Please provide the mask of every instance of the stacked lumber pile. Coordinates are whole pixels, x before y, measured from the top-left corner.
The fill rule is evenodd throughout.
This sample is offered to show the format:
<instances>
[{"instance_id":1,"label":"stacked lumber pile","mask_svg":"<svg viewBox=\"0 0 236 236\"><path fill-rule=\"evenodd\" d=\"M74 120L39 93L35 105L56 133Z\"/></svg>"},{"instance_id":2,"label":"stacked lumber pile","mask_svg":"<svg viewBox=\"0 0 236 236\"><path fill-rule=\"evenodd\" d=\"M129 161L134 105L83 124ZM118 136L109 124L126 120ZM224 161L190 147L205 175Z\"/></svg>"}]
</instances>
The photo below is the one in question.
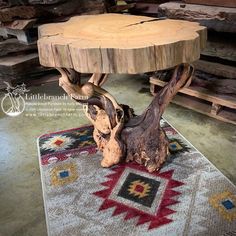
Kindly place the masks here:
<instances>
[{"instance_id":1,"label":"stacked lumber pile","mask_svg":"<svg viewBox=\"0 0 236 236\"><path fill-rule=\"evenodd\" d=\"M168 0L126 0L124 1L119 1L122 2L126 2L126 3L128 7L128 12L131 14L137 15L141 15L153 17L157 17L158 15L158 7L161 3L168 2Z\"/></svg>"},{"instance_id":2,"label":"stacked lumber pile","mask_svg":"<svg viewBox=\"0 0 236 236\"><path fill-rule=\"evenodd\" d=\"M45 68L41 66L40 67L37 50L38 26L47 23L65 21L74 15L89 14L97 14L107 12L108 9L115 4L115 0L33 0L0 0L0 89L5 88L6 84L2 81L8 82L12 85L23 82L29 85L53 80L52 78L57 79L57 73L55 69Z\"/></svg>"},{"instance_id":3,"label":"stacked lumber pile","mask_svg":"<svg viewBox=\"0 0 236 236\"><path fill-rule=\"evenodd\" d=\"M189 108L226 122L236 124L236 0L227 0L223 1L219 0L185 0L185 2L170 2L159 5L159 15L169 17L167 18L195 21L208 28L208 41L206 47L202 53L200 59L193 63L195 66L195 73L190 87L183 89L176 97L174 102L185 107ZM159 87L164 85L166 82L161 79L160 74L150 79L152 93L156 93Z\"/></svg>"}]
</instances>

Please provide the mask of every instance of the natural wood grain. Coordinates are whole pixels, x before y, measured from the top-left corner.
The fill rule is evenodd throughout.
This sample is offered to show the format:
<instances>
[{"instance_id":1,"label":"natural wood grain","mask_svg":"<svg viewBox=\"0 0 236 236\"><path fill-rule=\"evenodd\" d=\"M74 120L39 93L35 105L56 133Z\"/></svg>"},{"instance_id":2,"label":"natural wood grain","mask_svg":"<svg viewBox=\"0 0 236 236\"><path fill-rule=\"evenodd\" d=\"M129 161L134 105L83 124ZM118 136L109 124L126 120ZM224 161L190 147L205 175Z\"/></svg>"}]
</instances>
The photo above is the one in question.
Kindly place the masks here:
<instances>
[{"instance_id":1,"label":"natural wood grain","mask_svg":"<svg viewBox=\"0 0 236 236\"><path fill-rule=\"evenodd\" d=\"M80 103L86 104L85 113L94 126L94 139L97 144L98 148L103 154L103 159L101 163L102 167L109 167L120 162L124 158L127 162L132 161L145 165L148 171L152 172L159 169L166 159L169 153L168 148L169 141L160 125L160 120L165 108L180 88L184 87L191 78L193 72L193 68L187 64L182 64L176 67L172 76L170 83L163 88L144 112L138 116L134 116L132 109L125 105L120 104L105 90L99 87L103 81L103 75L95 75L86 83L83 86L80 81L80 74L72 69L67 69L57 68L61 74L59 85L68 93L68 95Z\"/></svg>"},{"instance_id":2,"label":"natural wood grain","mask_svg":"<svg viewBox=\"0 0 236 236\"><path fill-rule=\"evenodd\" d=\"M40 15L40 10L38 10L33 6L14 6L16 7L6 8L0 9L0 21L3 22L10 22L15 20L16 18L21 19L29 19L37 17Z\"/></svg>"},{"instance_id":3,"label":"natural wood grain","mask_svg":"<svg viewBox=\"0 0 236 236\"><path fill-rule=\"evenodd\" d=\"M0 27L0 35L7 39L8 38L12 38L12 36L16 37L19 42L26 44L31 44L36 42L37 38L37 28L25 29L27 30L13 29L4 27Z\"/></svg>"},{"instance_id":4,"label":"natural wood grain","mask_svg":"<svg viewBox=\"0 0 236 236\"><path fill-rule=\"evenodd\" d=\"M129 11L131 14L138 15L143 15L152 17L156 17L157 15L158 9L158 5L164 2L154 1L150 2L143 0L145 1L125 1L128 3L135 3L135 7L130 9Z\"/></svg>"},{"instance_id":5,"label":"natural wood grain","mask_svg":"<svg viewBox=\"0 0 236 236\"><path fill-rule=\"evenodd\" d=\"M159 5L159 12L168 17L174 19L179 19L199 22L201 25L205 26L209 29L214 30L220 32L225 32L236 33L236 8L232 8L220 7L202 5L188 4L184 4L180 2L170 2Z\"/></svg>"},{"instance_id":6,"label":"natural wood grain","mask_svg":"<svg viewBox=\"0 0 236 236\"><path fill-rule=\"evenodd\" d=\"M233 95L234 97L234 101L236 101L236 86L235 79L231 79L214 75L207 73L206 73L202 71L196 70L194 76L192 85L195 87L201 87L205 88L213 94L218 95L229 95L229 96Z\"/></svg>"},{"instance_id":7,"label":"natural wood grain","mask_svg":"<svg viewBox=\"0 0 236 236\"><path fill-rule=\"evenodd\" d=\"M183 0L187 3L197 4L208 5L213 6L230 7L236 7L236 1L234 0Z\"/></svg>"},{"instance_id":8,"label":"natural wood grain","mask_svg":"<svg viewBox=\"0 0 236 236\"><path fill-rule=\"evenodd\" d=\"M120 5L116 5L109 8L108 11L108 12L112 13L116 13L128 10L129 9L130 9L134 8L136 4L135 3L131 3L131 4Z\"/></svg>"},{"instance_id":9,"label":"natural wood grain","mask_svg":"<svg viewBox=\"0 0 236 236\"><path fill-rule=\"evenodd\" d=\"M2 23L1 26L2 27L6 28L19 30L23 30L33 27L33 26L37 20L38 19L27 19L25 20L15 20L11 22Z\"/></svg>"},{"instance_id":10,"label":"natural wood grain","mask_svg":"<svg viewBox=\"0 0 236 236\"><path fill-rule=\"evenodd\" d=\"M0 0L0 7L9 7L16 6L36 4L54 4L56 3L63 2L66 0Z\"/></svg>"},{"instance_id":11,"label":"natural wood grain","mask_svg":"<svg viewBox=\"0 0 236 236\"><path fill-rule=\"evenodd\" d=\"M71 68L83 73L128 73L132 74L159 70L175 66L181 63L194 61L199 58L201 49L205 46L206 38L206 29L196 23L183 21L169 20L159 20L147 17L115 14L105 14L94 16L82 16L74 17L64 23L50 24L39 27L39 37L38 44L40 59L40 63L45 66Z\"/></svg>"},{"instance_id":12,"label":"natural wood grain","mask_svg":"<svg viewBox=\"0 0 236 236\"><path fill-rule=\"evenodd\" d=\"M0 56L4 56L13 53L18 53L23 51L36 50L37 50L37 46L36 43L27 45L25 44L19 43L19 41L15 38L11 38L0 42Z\"/></svg>"},{"instance_id":13,"label":"natural wood grain","mask_svg":"<svg viewBox=\"0 0 236 236\"><path fill-rule=\"evenodd\" d=\"M45 69L45 67L33 65L34 69L35 70L29 69L28 69L20 73L14 74L13 75L9 74L0 74L0 89L6 88L7 87L5 83L2 82L5 81L9 83L13 86L15 86L18 84L24 83L30 86L39 85L45 83L45 80L49 81L53 81L51 78L53 73L54 76L55 74L55 70L49 69ZM47 76L48 77L49 75L50 73L50 77L46 79L45 77ZM57 79L58 81L58 76Z\"/></svg>"},{"instance_id":14,"label":"natural wood grain","mask_svg":"<svg viewBox=\"0 0 236 236\"><path fill-rule=\"evenodd\" d=\"M75 14L97 14L106 12L106 6L107 0L72 0L68 1L64 1L60 3L53 5L33 5L17 6L6 8L0 9L0 22L11 22L17 19L24 19L39 18L43 19L47 18L51 19L57 17L74 15Z\"/></svg>"},{"instance_id":15,"label":"natural wood grain","mask_svg":"<svg viewBox=\"0 0 236 236\"><path fill-rule=\"evenodd\" d=\"M210 57L216 57L225 60L236 62L236 34L229 34L212 32L208 32L208 38L207 42L206 47L201 53L202 55Z\"/></svg>"},{"instance_id":16,"label":"natural wood grain","mask_svg":"<svg viewBox=\"0 0 236 236\"><path fill-rule=\"evenodd\" d=\"M77 101L88 104L85 110L85 113L94 126L94 139L97 144L98 148L103 152L103 159L101 163L102 167L109 167L120 162L122 157L124 156L125 148L124 144L120 138L120 134L124 125L125 115L122 106L118 104L114 98L105 90L99 87L103 81L104 77L102 74L98 75L93 75L88 82L81 86L79 73L71 69L67 69L57 68L62 75L59 80L59 84L67 93L71 97Z\"/></svg>"},{"instance_id":17,"label":"natural wood grain","mask_svg":"<svg viewBox=\"0 0 236 236\"><path fill-rule=\"evenodd\" d=\"M125 127L122 131L121 136L124 143L125 143L127 156L125 161L135 161L146 166L147 170L151 172L159 169L166 160L169 153L168 148L169 142L166 136L164 131L160 125L160 120L163 113L166 107L176 94L180 88L185 87L191 77L193 72L193 68L187 64L182 64L176 67L172 75L169 83L160 90L151 103L143 113L139 116L131 118L125 125Z\"/></svg>"},{"instance_id":18,"label":"natural wood grain","mask_svg":"<svg viewBox=\"0 0 236 236\"><path fill-rule=\"evenodd\" d=\"M28 54L23 54L15 56L16 55L11 56L13 55L8 56L0 57L0 75L16 75L18 72L19 74L29 70L32 70L32 66L38 65L39 63L38 54L36 53L32 53Z\"/></svg>"},{"instance_id":19,"label":"natural wood grain","mask_svg":"<svg viewBox=\"0 0 236 236\"><path fill-rule=\"evenodd\" d=\"M236 72L236 67L232 66L225 65L218 63L201 60L197 60L199 61L194 62L194 65L196 69L203 71L207 73L219 76L228 78L235 79L236 79ZM236 82L236 80L235 80L235 84Z\"/></svg>"},{"instance_id":20,"label":"natural wood grain","mask_svg":"<svg viewBox=\"0 0 236 236\"><path fill-rule=\"evenodd\" d=\"M213 115L217 115L220 111L222 108L222 106L218 104L214 103L212 103L212 107L211 112Z\"/></svg>"},{"instance_id":21,"label":"natural wood grain","mask_svg":"<svg viewBox=\"0 0 236 236\"><path fill-rule=\"evenodd\" d=\"M28 0L29 4L55 4L60 2L64 2L64 0ZM23 0L19 1L21 2Z\"/></svg>"}]
</instances>

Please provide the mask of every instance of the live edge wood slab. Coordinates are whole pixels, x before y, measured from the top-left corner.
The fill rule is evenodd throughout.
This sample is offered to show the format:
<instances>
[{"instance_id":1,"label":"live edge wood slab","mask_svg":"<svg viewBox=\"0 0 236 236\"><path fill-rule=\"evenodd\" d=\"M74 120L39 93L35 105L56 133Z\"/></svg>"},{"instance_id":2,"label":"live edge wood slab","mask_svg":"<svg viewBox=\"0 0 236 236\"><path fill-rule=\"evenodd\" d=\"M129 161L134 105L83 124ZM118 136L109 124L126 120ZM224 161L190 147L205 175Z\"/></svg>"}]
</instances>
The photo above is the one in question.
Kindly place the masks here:
<instances>
[{"instance_id":1,"label":"live edge wood slab","mask_svg":"<svg viewBox=\"0 0 236 236\"><path fill-rule=\"evenodd\" d=\"M146 166L149 172L158 170L165 161L168 155L168 140L163 130L160 126L160 119L166 107L179 89L189 85L193 71L193 67L189 63L199 59L200 51L204 48L206 41L206 29L197 23L178 20L159 19L140 16L113 14L102 14L104 15L84 16L73 17L65 23L61 23L44 25L39 28L39 37L38 44L40 63L45 66L57 68L61 74L59 81L61 87L78 102L85 104L85 113L94 126L94 138L98 147L103 152L103 159L101 163L102 167L109 167L122 161L135 161ZM109 73L127 73L132 74L156 71L172 67L176 67L170 81L155 97L151 103L141 115L136 116L129 106L118 103L113 96L101 87L106 80ZM93 73L92 77L83 85L80 81L80 73Z\"/></svg>"}]
</instances>

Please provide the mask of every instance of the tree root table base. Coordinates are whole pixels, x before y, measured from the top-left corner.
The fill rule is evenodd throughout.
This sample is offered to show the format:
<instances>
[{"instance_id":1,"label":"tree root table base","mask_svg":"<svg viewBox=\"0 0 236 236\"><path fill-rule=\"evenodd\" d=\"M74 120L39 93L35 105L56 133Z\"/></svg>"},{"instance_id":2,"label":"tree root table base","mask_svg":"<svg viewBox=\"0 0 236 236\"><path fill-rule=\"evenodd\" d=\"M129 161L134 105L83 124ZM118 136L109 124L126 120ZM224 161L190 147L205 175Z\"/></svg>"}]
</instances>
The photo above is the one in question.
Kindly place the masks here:
<instances>
[{"instance_id":1,"label":"tree root table base","mask_svg":"<svg viewBox=\"0 0 236 236\"><path fill-rule=\"evenodd\" d=\"M143 113L138 116L134 115L133 109L126 105L120 104L116 101L114 97L105 90L100 87L105 81L108 75L104 74L93 74L89 81L82 86L80 82L80 74L73 70L58 68L62 75L60 79L60 86L71 96L73 93L73 98L77 101L86 105L85 113L94 126L94 131L93 135L99 149L103 154L103 159L101 163L102 167L109 167L122 161L136 161L137 163L145 165L148 171L151 172L158 170L165 161L169 153L168 148L169 143L164 131L160 125L160 120L164 110L178 90L189 85L193 71L192 65L182 64L175 68L174 72L170 81L155 97L151 103Z\"/></svg>"}]
</instances>

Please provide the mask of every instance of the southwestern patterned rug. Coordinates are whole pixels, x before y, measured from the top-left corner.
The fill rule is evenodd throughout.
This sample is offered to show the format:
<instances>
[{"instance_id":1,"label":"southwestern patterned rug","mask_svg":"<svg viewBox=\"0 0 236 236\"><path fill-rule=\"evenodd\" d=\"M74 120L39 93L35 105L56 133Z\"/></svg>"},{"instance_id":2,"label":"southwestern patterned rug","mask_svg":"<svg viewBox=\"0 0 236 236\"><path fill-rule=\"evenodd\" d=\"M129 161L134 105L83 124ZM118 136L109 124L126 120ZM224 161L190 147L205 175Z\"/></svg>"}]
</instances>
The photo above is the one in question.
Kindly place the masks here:
<instances>
[{"instance_id":1,"label":"southwestern patterned rug","mask_svg":"<svg viewBox=\"0 0 236 236\"><path fill-rule=\"evenodd\" d=\"M124 163L109 169L104 169L100 166L101 154L98 153L92 137L93 128L89 126L44 135L40 137L38 141L43 191L47 225L49 235L97 236L150 235L156 236L169 235L210 235L214 236L223 235L227 236L236 235L236 187L183 137L163 119L162 124L170 141L170 149L171 155L165 165L159 172L149 173L140 165L133 163Z\"/></svg>"}]
</instances>

